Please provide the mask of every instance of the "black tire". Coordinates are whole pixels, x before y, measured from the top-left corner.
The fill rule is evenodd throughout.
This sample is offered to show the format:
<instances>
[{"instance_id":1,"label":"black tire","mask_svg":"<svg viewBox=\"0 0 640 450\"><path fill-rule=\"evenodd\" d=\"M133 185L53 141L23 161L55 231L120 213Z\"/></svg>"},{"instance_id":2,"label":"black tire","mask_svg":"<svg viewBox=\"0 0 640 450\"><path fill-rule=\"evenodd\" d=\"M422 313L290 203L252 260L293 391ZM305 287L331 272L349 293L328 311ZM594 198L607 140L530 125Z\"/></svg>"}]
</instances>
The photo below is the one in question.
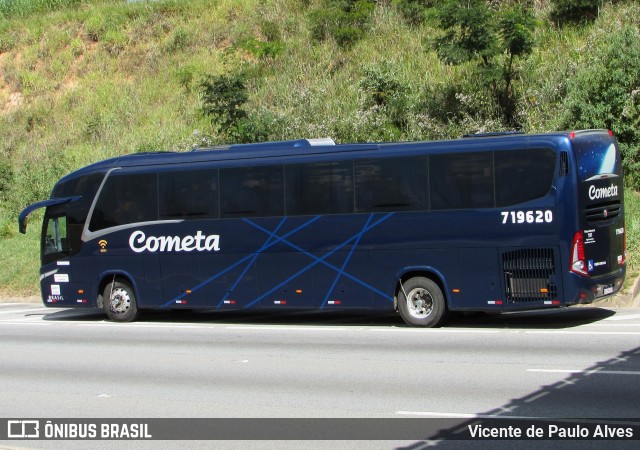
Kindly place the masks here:
<instances>
[{"instance_id":1,"label":"black tire","mask_svg":"<svg viewBox=\"0 0 640 450\"><path fill-rule=\"evenodd\" d=\"M402 283L398 295L398 310L402 318L408 325L416 327L435 327L442 323L446 316L447 310L445 299L441 289L435 281L425 277L414 277Z\"/></svg>"},{"instance_id":2,"label":"black tire","mask_svg":"<svg viewBox=\"0 0 640 450\"><path fill-rule=\"evenodd\" d=\"M118 322L130 322L136 320L139 316L135 294L129 283L119 280L107 284L103 292L103 308L108 317L113 321Z\"/></svg>"}]
</instances>

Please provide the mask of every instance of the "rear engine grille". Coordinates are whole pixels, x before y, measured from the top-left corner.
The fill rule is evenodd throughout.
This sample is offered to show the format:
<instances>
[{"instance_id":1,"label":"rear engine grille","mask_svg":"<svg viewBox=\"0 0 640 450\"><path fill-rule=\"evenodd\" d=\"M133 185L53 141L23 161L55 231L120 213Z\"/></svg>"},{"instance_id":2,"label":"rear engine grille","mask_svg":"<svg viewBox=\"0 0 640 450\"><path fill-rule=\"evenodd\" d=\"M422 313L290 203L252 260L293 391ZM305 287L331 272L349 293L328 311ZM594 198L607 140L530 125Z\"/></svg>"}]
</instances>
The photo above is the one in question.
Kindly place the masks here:
<instances>
[{"instance_id":1,"label":"rear engine grille","mask_svg":"<svg viewBox=\"0 0 640 450\"><path fill-rule=\"evenodd\" d=\"M521 249L505 253L502 257L506 291L506 301L511 302L530 302L557 298L557 288L555 284L555 267L554 250L550 248L538 248L534 249Z\"/></svg>"},{"instance_id":2,"label":"rear engine grille","mask_svg":"<svg viewBox=\"0 0 640 450\"><path fill-rule=\"evenodd\" d=\"M592 222L599 222L603 221L610 220L617 217L620 213L622 205L618 200L614 202L609 202L592 205L586 208L585 207L585 212L587 221Z\"/></svg>"}]
</instances>

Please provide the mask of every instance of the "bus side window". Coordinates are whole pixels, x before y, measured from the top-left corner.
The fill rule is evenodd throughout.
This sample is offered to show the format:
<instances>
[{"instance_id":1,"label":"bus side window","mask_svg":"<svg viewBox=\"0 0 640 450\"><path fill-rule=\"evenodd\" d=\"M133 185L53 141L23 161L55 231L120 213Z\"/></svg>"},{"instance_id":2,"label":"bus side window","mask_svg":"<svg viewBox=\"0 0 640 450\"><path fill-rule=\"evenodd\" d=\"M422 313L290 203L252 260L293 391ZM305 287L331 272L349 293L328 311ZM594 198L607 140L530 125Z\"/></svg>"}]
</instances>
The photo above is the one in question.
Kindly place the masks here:
<instances>
[{"instance_id":1,"label":"bus side window","mask_svg":"<svg viewBox=\"0 0 640 450\"><path fill-rule=\"evenodd\" d=\"M174 172L159 172L159 219L184 219L189 220L219 218L218 181L218 172L216 168L206 170L197 170Z\"/></svg>"},{"instance_id":2,"label":"bus side window","mask_svg":"<svg viewBox=\"0 0 640 450\"><path fill-rule=\"evenodd\" d=\"M431 206L433 210L458 209L491 208L494 204L493 156L491 152L480 152L478 153L435 155L430 157L430 180Z\"/></svg>"},{"instance_id":3,"label":"bus side window","mask_svg":"<svg viewBox=\"0 0 640 450\"><path fill-rule=\"evenodd\" d=\"M157 173L117 173L109 176L101 192L91 219L89 230L96 231L110 227L132 223L158 220L157 189Z\"/></svg>"},{"instance_id":4,"label":"bus side window","mask_svg":"<svg viewBox=\"0 0 640 450\"><path fill-rule=\"evenodd\" d=\"M355 161L356 195L356 212L412 211L419 210L428 210L428 157L406 157L404 158L369 159Z\"/></svg>"},{"instance_id":5,"label":"bus side window","mask_svg":"<svg viewBox=\"0 0 640 450\"><path fill-rule=\"evenodd\" d=\"M283 169L281 165L274 166L264 166L229 168L224 168L220 170L221 198L221 215L226 218L237 217L264 217L284 215L284 194Z\"/></svg>"},{"instance_id":6,"label":"bus side window","mask_svg":"<svg viewBox=\"0 0 640 450\"><path fill-rule=\"evenodd\" d=\"M501 207L514 205L538 198L547 194L551 188L554 176L556 164L556 153L550 149L519 149L521 150L495 151L496 193L496 206Z\"/></svg>"},{"instance_id":7,"label":"bus side window","mask_svg":"<svg viewBox=\"0 0 640 450\"><path fill-rule=\"evenodd\" d=\"M286 211L288 215L335 214L352 213L354 208L353 161L340 161L324 162L286 166L285 170L286 186Z\"/></svg>"}]
</instances>

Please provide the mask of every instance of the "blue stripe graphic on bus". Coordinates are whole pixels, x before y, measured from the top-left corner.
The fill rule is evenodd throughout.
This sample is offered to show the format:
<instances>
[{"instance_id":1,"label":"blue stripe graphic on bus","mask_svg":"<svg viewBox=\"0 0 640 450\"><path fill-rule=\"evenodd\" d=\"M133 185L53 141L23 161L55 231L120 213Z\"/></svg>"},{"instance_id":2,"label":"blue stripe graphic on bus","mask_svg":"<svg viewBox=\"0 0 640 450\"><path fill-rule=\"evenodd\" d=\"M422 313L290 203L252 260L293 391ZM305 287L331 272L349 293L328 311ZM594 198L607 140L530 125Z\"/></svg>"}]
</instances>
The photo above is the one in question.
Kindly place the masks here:
<instances>
[{"instance_id":1,"label":"blue stripe graphic on bus","mask_svg":"<svg viewBox=\"0 0 640 450\"><path fill-rule=\"evenodd\" d=\"M346 275L345 270L346 266L347 266L352 255L364 234L364 231L358 234L358 236L350 251L345 260L340 270L336 276L323 301L320 307L321 309L325 307L328 301L330 296L342 275ZM368 219L365 225L364 230L366 230L374 215L371 214Z\"/></svg>"},{"instance_id":2,"label":"blue stripe graphic on bus","mask_svg":"<svg viewBox=\"0 0 640 450\"><path fill-rule=\"evenodd\" d=\"M314 217L288 233L281 237L277 237L276 241L269 243L268 244L269 238L265 243L256 253L249 254L232 265L212 276L203 282L191 289L192 293L206 286L215 280L224 275L238 266L250 259L254 259L265 250L273 246L310 225L322 217L320 216L316 216ZM163 305L167 307L173 304L178 300L182 298L182 296L178 296ZM282 221L282 225L286 221L286 217ZM267 233L271 234L268 230Z\"/></svg>"},{"instance_id":3,"label":"blue stripe graphic on bus","mask_svg":"<svg viewBox=\"0 0 640 450\"><path fill-rule=\"evenodd\" d=\"M220 302L217 305L217 309L221 307L238 285L241 281L244 276L261 253L270 246L271 241L272 237L278 239L277 233L285 222L287 218L283 217L279 224L277 226L273 233L269 235L269 236L263 245L253 256L247 264L244 269L238 277L236 281L227 292Z\"/></svg>"},{"instance_id":4,"label":"blue stripe graphic on bus","mask_svg":"<svg viewBox=\"0 0 640 450\"><path fill-rule=\"evenodd\" d=\"M319 257L284 239L283 242L302 253L311 257L314 261L262 295L247 304L244 308L249 308L278 289L314 267L320 263L336 271L340 274L358 283L389 300L391 300L388 295L363 281L326 262L326 259L354 240L360 241L361 237L368 231L374 228L386 220L394 214L388 213L370 225L372 219L375 214L371 214L362 230L358 233L337 246L332 250ZM266 233L272 233L245 218L244 221ZM348 257L349 258L355 248L355 245ZM332 292L330 289L328 295Z\"/></svg>"},{"instance_id":5,"label":"blue stripe graphic on bus","mask_svg":"<svg viewBox=\"0 0 640 450\"><path fill-rule=\"evenodd\" d=\"M191 289L192 294L196 292L232 270L244 264L245 266L229 290L217 305L216 309L221 308L231 293L240 283L245 275L257 259L263 252L279 243L283 243L302 254L307 255L313 261L244 306L244 308L250 308L283 286L319 264L334 270L337 274L320 307L325 307L328 298L341 277L349 279L390 301L393 301L388 294L377 289L369 284L345 271L349 261L363 236L369 231L379 225L394 214L388 212L374 221L375 214L370 214L361 230L331 250L320 256L315 255L290 241L288 238L301 231L319 220L323 216L316 216L281 236L276 234L286 222L286 217L281 220L273 231L267 229L248 219L243 219L244 222L267 234L267 238L260 248L253 253L242 258ZM353 244L340 268L329 263L325 260L352 242ZM164 307L171 307L184 296L180 294L164 304Z\"/></svg>"}]
</instances>

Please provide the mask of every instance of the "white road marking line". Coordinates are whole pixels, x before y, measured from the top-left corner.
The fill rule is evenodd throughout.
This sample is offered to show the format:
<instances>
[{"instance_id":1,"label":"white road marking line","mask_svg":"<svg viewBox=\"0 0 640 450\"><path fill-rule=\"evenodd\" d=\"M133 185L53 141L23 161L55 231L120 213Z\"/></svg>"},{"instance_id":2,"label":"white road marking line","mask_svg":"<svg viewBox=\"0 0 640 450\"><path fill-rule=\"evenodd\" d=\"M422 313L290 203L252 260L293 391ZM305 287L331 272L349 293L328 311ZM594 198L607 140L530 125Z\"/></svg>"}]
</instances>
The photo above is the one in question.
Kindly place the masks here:
<instances>
[{"instance_id":1,"label":"white road marking line","mask_svg":"<svg viewBox=\"0 0 640 450\"><path fill-rule=\"evenodd\" d=\"M526 334L548 334L552 335L556 334L575 335L640 335L640 331L576 331L552 330L537 330L535 331L525 331Z\"/></svg>"},{"instance_id":2,"label":"white road marking line","mask_svg":"<svg viewBox=\"0 0 640 450\"><path fill-rule=\"evenodd\" d=\"M427 417L453 418L468 419L540 419L540 417L526 416L518 416L487 414L462 413L442 412L420 411L396 411L395 414L399 415L403 415Z\"/></svg>"},{"instance_id":3,"label":"white road marking line","mask_svg":"<svg viewBox=\"0 0 640 450\"><path fill-rule=\"evenodd\" d=\"M92 323L77 323L78 326L85 327L102 327L106 326L109 327L132 328L162 328L160 329L171 328L194 329L210 328L210 326L200 325L167 324L127 323L127 324L111 322L107 321ZM76 323L74 322L64 322L67 323Z\"/></svg>"},{"instance_id":4,"label":"white road marking line","mask_svg":"<svg viewBox=\"0 0 640 450\"><path fill-rule=\"evenodd\" d=\"M620 315L617 314L613 316L602 320L607 321L614 321L629 320L640 319L640 314L636 314Z\"/></svg>"},{"instance_id":5,"label":"white road marking line","mask_svg":"<svg viewBox=\"0 0 640 450\"><path fill-rule=\"evenodd\" d=\"M457 333L480 334L494 334L501 333L506 331L511 332L515 330L493 329L476 329L454 328L444 329L422 328L381 328L377 329L373 329L370 331L383 332L392 332L415 333Z\"/></svg>"},{"instance_id":6,"label":"white road marking line","mask_svg":"<svg viewBox=\"0 0 640 450\"><path fill-rule=\"evenodd\" d=\"M247 326L240 325L226 326L219 324L224 326L225 329L234 330L259 330L266 331L264 330L277 331L344 331L348 330L357 331L361 331L365 328L359 327L335 327L337 326L326 327L321 325L317 326L290 326L268 325L245 325Z\"/></svg>"},{"instance_id":7,"label":"white road marking line","mask_svg":"<svg viewBox=\"0 0 640 450\"><path fill-rule=\"evenodd\" d=\"M591 375L597 374L616 375L631 375L640 376L640 371L616 371L596 369L590 369L586 370L578 369L526 369L527 372L548 373L576 374Z\"/></svg>"},{"instance_id":8,"label":"white road marking line","mask_svg":"<svg viewBox=\"0 0 640 450\"><path fill-rule=\"evenodd\" d=\"M11 310L9 309L0 311L0 314L11 314L16 313L14 314L29 313L34 313L51 312L55 312L48 308L32 308L28 309L17 309Z\"/></svg>"},{"instance_id":9,"label":"white road marking line","mask_svg":"<svg viewBox=\"0 0 640 450\"><path fill-rule=\"evenodd\" d=\"M536 401L545 396L549 394L549 391L544 391L532 397L528 398L525 401L524 399L524 403L530 403Z\"/></svg>"},{"instance_id":10,"label":"white road marking line","mask_svg":"<svg viewBox=\"0 0 640 450\"><path fill-rule=\"evenodd\" d=\"M82 327L104 327L176 329L217 329L259 331L273 331L277 332L290 331L300 332L305 331L323 331L327 332L340 331L386 333L431 333L440 334L444 333L453 334L502 334L507 333L512 334L563 335L579 335L602 336L612 335L629 336L640 336L640 331L594 331L534 330L500 329L417 329L389 328L376 328L363 326L351 327L321 326L289 326L267 325L227 325L223 323L215 324L202 324L198 325L170 323L165 324L151 323L116 323L105 320L97 322L79 322L77 317L73 317L74 320L69 320L59 317L57 320L45 323L49 325L70 325ZM42 317L27 318L21 317L20 318L0 320L0 324L44 324Z\"/></svg>"}]
</instances>

